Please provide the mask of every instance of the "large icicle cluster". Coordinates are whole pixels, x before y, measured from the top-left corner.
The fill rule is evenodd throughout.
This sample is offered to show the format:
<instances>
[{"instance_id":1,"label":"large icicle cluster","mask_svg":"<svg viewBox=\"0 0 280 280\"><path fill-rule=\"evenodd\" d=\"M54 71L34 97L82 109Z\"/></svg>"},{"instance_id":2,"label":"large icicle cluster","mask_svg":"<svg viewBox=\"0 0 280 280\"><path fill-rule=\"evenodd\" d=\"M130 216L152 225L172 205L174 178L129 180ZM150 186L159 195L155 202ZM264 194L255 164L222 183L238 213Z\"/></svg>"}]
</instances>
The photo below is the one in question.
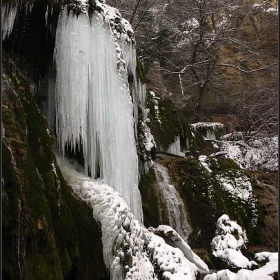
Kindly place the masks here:
<instances>
[{"instance_id":1,"label":"large icicle cluster","mask_svg":"<svg viewBox=\"0 0 280 280\"><path fill-rule=\"evenodd\" d=\"M71 149L82 148L85 162L85 172L89 172L92 178L100 178L120 193L138 219L142 221L142 210L140 194L138 187L138 161L134 131L133 112L133 107L128 84L128 66L135 69L135 53L128 47L122 51L120 45L128 44L122 36L116 37L110 26L110 10L104 12L105 4L102 4L103 14L94 12L90 18L87 12L80 13L78 17L72 13L68 15L66 7L60 14L57 30L56 38L55 57L57 74L56 89L56 132L60 150L64 153L66 145L70 145Z\"/></svg>"},{"instance_id":2,"label":"large icicle cluster","mask_svg":"<svg viewBox=\"0 0 280 280\"><path fill-rule=\"evenodd\" d=\"M145 280L158 279L159 274L168 280L194 280L199 271L209 272L208 267L191 249L185 241L171 228L166 226L162 226L156 229L148 230L139 222L129 210L128 206L119 193L100 181L94 180L82 174L78 168L78 165L72 164L65 159L58 157L58 163L65 179L77 195L90 204L93 210L93 217L101 223L104 261L110 272L110 280L131 279L147 279ZM173 247L165 243L164 239L152 232L164 232L168 235L172 234L174 243Z\"/></svg>"},{"instance_id":3,"label":"large icicle cluster","mask_svg":"<svg viewBox=\"0 0 280 280\"><path fill-rule=\"evenodd\" d=\"M185 156L185 153L181 151L180 136L176 136L174 142L170 144L167 150L168 154L169 153L183 157Z\"/></svg>"}]
</instances>

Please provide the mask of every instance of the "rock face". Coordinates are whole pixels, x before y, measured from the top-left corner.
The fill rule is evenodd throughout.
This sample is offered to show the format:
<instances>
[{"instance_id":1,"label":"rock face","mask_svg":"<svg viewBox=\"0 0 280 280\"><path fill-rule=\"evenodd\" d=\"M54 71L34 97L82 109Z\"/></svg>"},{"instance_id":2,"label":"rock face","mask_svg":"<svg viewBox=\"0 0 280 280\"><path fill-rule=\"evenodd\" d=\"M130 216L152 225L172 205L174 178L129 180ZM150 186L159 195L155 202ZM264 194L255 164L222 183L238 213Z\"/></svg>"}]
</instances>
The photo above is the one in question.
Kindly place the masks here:
<instances>
[{"instance_id":1,"label":"rock face","mask_svg":"<svg viewBox=\"0 0 280 280\"><path fill-rule=\"evenodd\" d=\"M62 177L56 162L54 150L54 139L49 130L45 119L31 96L28 83L8 55L4 54L3 59L2 108L3 124L2 147L3 164L2 183L2 224L3 244L2 251L3 255L2 270L4 279L105 279L109 279L102 257L102 247L100 225L92 219L92 211L89 206L74 196ZM95 246L87 246L92 243Z\"/></svg>"},{"instance_id":2,"label":"rock face","mask_svg":"<svg viewBox=\"0 0 280 280\"><path fill-rule=\"evenodd\" d=\"M215 232L215 225L217 220L221 215L226 214L239 223L246 231L249 242L246 244L247 248L247 255L252 257L258 250L264 250L273 251L277 250L277 223L276 219L277 211L277 200L271 198L274 192L276 199L277 186L275 185L277 178L276 174L261 173L255 174L248 171L241 170L232 160L224 158L217 158L209 160L208 164L209 170L202 166L200 160L193 158L176 159L172 157L156 161L168 168L172 183L179 192L184 203L192 230L187 242L206 262L210 268L219 268L220 265L210 253L210 244ZM143 202L144 220L145 226L154 226L159 221L159 217L165 213L165 221L168 225L167 213L165 208L159 208L162 204L154 173L152 169L148 174L142 178L141 190ZM265 188L264 178L271 181ZM231 190L230 184L234 187Z\"/></svg>"},{"instance_id":3,"label":"rock face","mask_svg":"<svg viewBox=\"0 0 280 280\"><path fill-rule=\"evenodd\" d=\"M19 14L15 21L15 28L12 32L7 26L8 37L4 42L2 84L2 211L3 256L2 269L4 279L110 279L103 260L103 255L100 224L92 219L92 209L77 197L73 193L63 178L56 162L54 138L38 106L43 104L45 96L34 90L34 84L43 88L53 57L54 37L59 11L59 6L56 1L47 7L47 1L29 1L27 5L21 5ZM203 133L192 132L187 120L174 106L170 100L158 100L148 93L146 106L150 109L150 128L158 146L157 151L166 151L177 138L182 152L193 156L156 157L155 148L150 151L152 159L168 168L171 182L182 198L192 230L187 242L211 268L219 268L219 264L212 257L210 251L210 243L214 235L216 220L223 214L227 214L245 228L249 240L247 255L251 256L260 250L277 251L277 206L278 202L277 173L250 172L242 170L232 161L222 157L212 158L199 156L216 152L215 148L203 139ZM156 227L161 223L169 224L168 214L157 185L156 177L152 168L147 168L146 173L143 172L140 184L144 216L145 227ZM238 196L236 190L240 190L237 178L243 178L248 185L240 184L247 195L246 198ZM225 189L228 182L235 183L235 188ZM221 182L221 176L227 177L227 182ZM29 7L33 3L32 13L28 13ZM91 8L95 1L90 1ZM27 33L21 34L22 29ZM143 161L147 160L143 155Z\"/></svg>"}]
</instances>

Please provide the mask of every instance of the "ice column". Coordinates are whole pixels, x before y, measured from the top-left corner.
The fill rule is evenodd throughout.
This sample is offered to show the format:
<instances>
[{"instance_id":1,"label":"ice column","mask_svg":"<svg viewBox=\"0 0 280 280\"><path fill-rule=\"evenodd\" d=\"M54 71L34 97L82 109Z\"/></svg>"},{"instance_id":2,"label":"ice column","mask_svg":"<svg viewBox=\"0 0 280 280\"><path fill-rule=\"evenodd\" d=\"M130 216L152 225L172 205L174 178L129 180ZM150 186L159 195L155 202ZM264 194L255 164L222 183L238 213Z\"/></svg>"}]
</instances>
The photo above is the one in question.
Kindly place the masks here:
<instances>
[{"instance_id":1,"label":"ice column","mask_svg":"<svg viewBox=\"0 0 280 280\"><path fill-rule=\"evenodd\" d=\"M136 218L142 221L142 210L140 193L138 189L138 160L135 141L134 130L133 109L127 80L128 76L124 68L120 72L116 53L120 56L121 51L108 25L98 13L94 13L90 19L86 12L78 16L68 15L64 9L59 16L56 39L56 52L55 57L57 74L56 89L56 131L60 150L64 153L65 145L69 144L74 150L77 145L82 144L85 163L85 173L89 172L92 178L99 178L119 192L130 207Z\"/></svg>"},{"instance_id":2,"label":"ice column","mask_svg":"<svg viewBox=\"0 0 280 280\"><path fill-rule=\"evenodd\" d=\"M175 139L176 140L172 143L170 145L167 150L167 152L180 156L184 157L185 155L182 151L181 153L180 137L181 136L176 136Z\"/></svg>"}]
</instances>

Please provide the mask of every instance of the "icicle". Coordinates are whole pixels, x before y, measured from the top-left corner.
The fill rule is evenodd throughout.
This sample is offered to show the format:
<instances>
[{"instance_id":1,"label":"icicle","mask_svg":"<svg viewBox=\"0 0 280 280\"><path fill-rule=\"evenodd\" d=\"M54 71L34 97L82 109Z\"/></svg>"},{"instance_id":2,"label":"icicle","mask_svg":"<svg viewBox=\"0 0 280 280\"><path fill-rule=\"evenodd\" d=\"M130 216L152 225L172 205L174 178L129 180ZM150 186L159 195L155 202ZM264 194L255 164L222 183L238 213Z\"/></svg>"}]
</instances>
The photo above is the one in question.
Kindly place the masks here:
<instances>
[{"instance_id":1,"label":"icicle","mask_svg":"<svg viewBox=\"0 0 280 280\"><path fill-rule=\"evenodd\" d=\"M211 140L216 140L216 138L214 130L207 129L206 134L206 139Z\"/></svg>"},{"instance_id":2,"label":"icicle","mask_svg":"<svg viewBox=\"0 0 280 280\"><path fill-rule=\"evenodd\" d=\"M11 6L11 4L9 3L4 3L2 7L2 40L4 41L6 37L8 37L12 31L17 12L17 6Z\"/></svg>"},{"instance_id":3,"label":"icicle","mask_svg":"<svg viewBox=\"0 0 280 280\"><path fill-rule=\"evenodd\" d=\"M167 150L168 153L170 153L180 156L184 157L185 155L182 151L181 153L180 137L181 136L176 136L175 139L176 140L172 143L170 145Z\"/></svg>"},{"instance_id":4,"label":"icicle","mask_svg":"<svg viewBox=\"0 0 280 280\"><path fill-rule=\"evenodd\" d=\"M133 109L127 79L127 71L121 67L117 67L121 57L116 55L116 43L108 24L95 12L90 20L86 13L82 13L77 17L72 15L68 17L65 9L60 15L58 24L56 40L56 54L55 58L57 72L56 129L60 150L64 153L65 144L69 144L73 150L82 141L85 164L85 173L89 170L92 177L101 179L120 193L138 219L142 221L142 210L140 193L138 189L138 159L134 134Z\"/></svg>"},{"instance_id":5,"label":"icicle","mask_svg":"<svg viewBox=\"0 0 280 280\"><path fill-rule=\"evenodd\" d=\"M48 21L49 8L47 4L45 15L45 19L46 25L47 27Z\"/></svg>"}]
</instances>

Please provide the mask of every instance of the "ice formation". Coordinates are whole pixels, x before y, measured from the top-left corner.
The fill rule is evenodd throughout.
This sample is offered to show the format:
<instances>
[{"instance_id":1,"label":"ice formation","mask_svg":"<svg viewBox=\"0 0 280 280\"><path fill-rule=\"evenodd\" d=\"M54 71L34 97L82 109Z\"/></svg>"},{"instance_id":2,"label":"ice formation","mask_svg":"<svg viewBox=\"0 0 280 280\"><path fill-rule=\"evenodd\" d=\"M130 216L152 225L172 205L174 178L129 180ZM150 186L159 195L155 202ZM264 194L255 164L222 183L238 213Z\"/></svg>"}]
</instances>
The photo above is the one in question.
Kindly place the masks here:
<instances>
[{"instance_id":1,"label":"ice formation","mask_svg":"<svg viewBox=\"0 0 280 280\"><path fill-rule=\"evenodd\" d=\"M208 272L208 267L192 250L184 240L180 237L176 231L166 226L162 226L156 229L146 229L134 216L129 210L128 206L119 193L114 190L100 180L94 180L80 172L79 166L68 161L58 156L57 160L64 177L75 193L92 206L94 218L101 223L104 261L110 272L110 276L112 280L128 279L133 279L137 280L142 279L158 279L158 271L160 271L165 279L170 280L194 280L199 271ZM164 231L171 232L174 243L173 247L165 243L163 238L153 233L155 231Z\"/></svg>"},{"instance_id":2,"label":"ice formation","mask_svg":"<svg viewBox=\"0 0 280 280\"><path fill-rule=\"evenodd\" d=\"M187 215L185 209L184 204L180 196L175 187L171 184L170 179L167 168L160 164L155 162L154 165L154 169L159 189L159 193L166 205L165 205L167 212L169 223L169 225L173 228L186 240L191 232L191 227L188 222Z\"/></svg>"},{"instance_id":3,"label":"ice formation","mask_svg":"<svg viewBox=\"0 0 280 280\"><path fill-rule=\"evenodd\" d=\"M120 47L120 42L124 45L126 41L117 41L108 22L96 11L90 18L87 12L82 12L78 17L72 14L68 16L66 8L60 14L56 36L55 57L57 74L56 87L56 132L60 151L64 154L66 145L70 145L71 149L75 151L76 147L83 150L85 173L89 172L92 178L101 178L103 182L112 187L120 193L138 219L142 221L142 210L140 193L138 189L138 160L135 140L133 114L133 106L129 92L127 65L131 68L135 68L134 58L130 57L135 55L134 51L124 52Z\"/></svg>"},{"instance_id":4,"label":"ice formation","mask_svg":"<svg viewBox=\"0 0 280 280\"><path fill-rule=\"evenodd\" d=\"M10 3L3 3L2 8L2 40L9 36L12 31L13 27L17 12L17 6L14 6Z\"/></svg>"},{"instance_id":5,"label":"ice formation","mask_svg":"<svg viewBox=\"0 0 280 280\"><path fill-rule=\"evenodd\" d=\"M184 157L185 155L181 150L180 140L180 136L176 136L174 142L170 144L167 150L167 152L173 154Z\"/></svg>"},{"instance_id":6,"label":"ice formation","mask_svg":"<svg viewBox=\"0 0 280 280\"><path fill-rule=\"evenodd\" d=\"M265 265L259 268L252 271L247 269L241 269L236 273L230 271L230 270L226 269L210 274L206 275L203 280L260 280L258 279L267 280L272 280L275 278L272 276L274 273L278 273L278 252L273 253L267 252L261 252L256 254L255 253L255 258L257 261L261 261L266 260L267 262Z\"/></svg>"},{"instance_id":7,"label":"ice formation","mask_svg":"<svg viewBox=\"0 0 280 280\"><path fill-rule=\"evenodd\" d=\"M195 130L200 131L204 136L206 140L216 140L216 136L215 131L219 130L224 128L224 125L218 122L200 122L192 124L191 123L191 127Z\"/></svg>"}]
</instances>

